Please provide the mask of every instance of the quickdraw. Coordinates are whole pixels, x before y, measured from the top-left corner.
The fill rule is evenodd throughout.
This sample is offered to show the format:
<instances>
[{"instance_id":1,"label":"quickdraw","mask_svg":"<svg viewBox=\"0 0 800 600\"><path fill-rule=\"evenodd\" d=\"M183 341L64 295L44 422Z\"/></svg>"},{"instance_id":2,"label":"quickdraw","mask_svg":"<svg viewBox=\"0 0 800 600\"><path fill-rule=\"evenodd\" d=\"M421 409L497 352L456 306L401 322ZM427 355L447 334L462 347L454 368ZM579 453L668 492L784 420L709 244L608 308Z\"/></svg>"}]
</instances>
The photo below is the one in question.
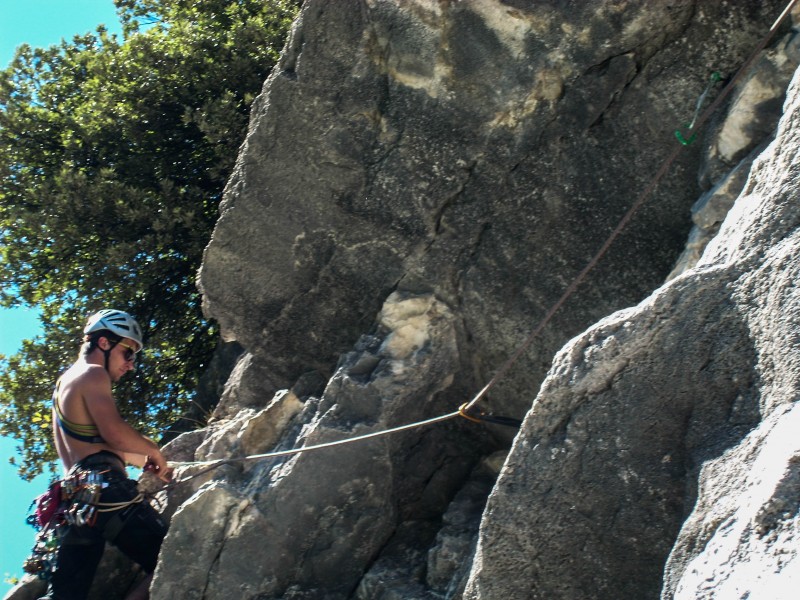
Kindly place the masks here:
<instances>
[{"instance_id":1,"label":"quickdraw","mask_svg":"<svg viewBox=\"0 0 800 600\"><path fill-rule=\"evenodd\" d=\"M722 80L721 76L718 72L714 72L711 76L710 80L704 91L700 96L697 102L695 112L691 122L686 123L682 126L689 132L693 132L687 138L683 133L680 128L675 130L675 136L682 145L687 146L693 143L697 137L697 133L695 127L702 107L709 92L716 83Z\"/></svg>"},{"instance_id":2,"label":"quickdraw","mask_svg":"<svg viewBox=\"0 0 800 600\"><path fill-rule=\"evenodd\" d=\"M466 419L477 423L486 422L516 428L520 428L522 424L521 420L509 417L494 415L474 406L470 408L469 403L464 403L459 408L458 414Z\"/></svg>"}]
</instances>

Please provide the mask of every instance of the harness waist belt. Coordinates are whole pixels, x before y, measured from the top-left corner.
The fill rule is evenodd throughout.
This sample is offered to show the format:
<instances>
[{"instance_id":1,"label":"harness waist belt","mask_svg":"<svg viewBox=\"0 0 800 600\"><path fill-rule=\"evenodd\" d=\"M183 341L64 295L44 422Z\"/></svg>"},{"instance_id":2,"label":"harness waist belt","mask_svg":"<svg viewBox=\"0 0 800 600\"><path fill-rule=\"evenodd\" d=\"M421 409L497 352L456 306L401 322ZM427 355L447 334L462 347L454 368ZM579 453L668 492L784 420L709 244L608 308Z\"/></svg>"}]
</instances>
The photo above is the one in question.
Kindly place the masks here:
<instances>
[{"instance_id":1,"label":"harness waist belt","mask_svg":"<svg viewBox=\"0 0 800 600\"><path fill-rule=\"evenodd\" d=\"M96 468L102 466L106 466L125 474L125 466L123 460L115 453L107 450L103 450L86 457L77 462L70 471L74 471L80 469Z\"/></svg>"}]
</instances>

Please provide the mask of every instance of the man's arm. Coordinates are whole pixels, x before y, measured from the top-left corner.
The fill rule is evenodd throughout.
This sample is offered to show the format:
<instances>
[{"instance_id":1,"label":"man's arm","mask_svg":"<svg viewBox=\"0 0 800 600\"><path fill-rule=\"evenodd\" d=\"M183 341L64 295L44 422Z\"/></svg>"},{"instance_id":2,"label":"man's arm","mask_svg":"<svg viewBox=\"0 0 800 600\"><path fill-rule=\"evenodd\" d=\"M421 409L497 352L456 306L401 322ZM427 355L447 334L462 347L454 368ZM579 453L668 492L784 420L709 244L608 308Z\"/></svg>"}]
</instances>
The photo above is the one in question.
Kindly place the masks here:
<instances>
[{"instance_id":1,"label":"man's arm","mask_svg":"<svg viewBox=\"0 0 800 600\"><path fill-rule=\"evenodd\" d=\"M126 464L141 468L146 464L147 460L147 456L140 454L127 452L123 452Z\"/></svg>"},{"instance_id":2,"label":"man's arm","mask_svg":"<svg viewBox=\"0 0 800 600\"><path fill-rule=\"evenodd\" d=\"M81 390L85 405L106 444L114 450L123 453L127 462L130 455L136 455L147 458L155 467L155 472L163 479L168 479L171 472L157 444L140 433L123 420L116 406L111 389L111 381L107 373L100 369L91 369L86 374L81 386ZM138 459L134 464L141 461L143 467L145 460Z\"/></svg>"}]
</instances>

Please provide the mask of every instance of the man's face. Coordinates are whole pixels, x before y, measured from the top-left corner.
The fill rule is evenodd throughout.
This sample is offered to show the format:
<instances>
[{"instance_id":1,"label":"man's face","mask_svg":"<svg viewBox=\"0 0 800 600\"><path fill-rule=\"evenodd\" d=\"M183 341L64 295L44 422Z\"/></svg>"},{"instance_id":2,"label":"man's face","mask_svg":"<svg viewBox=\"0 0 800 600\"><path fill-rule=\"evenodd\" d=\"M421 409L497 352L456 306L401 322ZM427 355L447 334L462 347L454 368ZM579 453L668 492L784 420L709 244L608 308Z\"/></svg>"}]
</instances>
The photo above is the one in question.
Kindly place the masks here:
<instances>
[{"instance_id":1,"label":"man's face","mask_svg":"<svg viewBox=\"0 0 800 600\"><path fill-rule=\"evenodd\" d=\"M115 345L111 352L109 359L109 373L114 383L130 371L135 370L135 363L138 346L134 341L128 338L124 338Z\"/></svg>"}]
</instances>

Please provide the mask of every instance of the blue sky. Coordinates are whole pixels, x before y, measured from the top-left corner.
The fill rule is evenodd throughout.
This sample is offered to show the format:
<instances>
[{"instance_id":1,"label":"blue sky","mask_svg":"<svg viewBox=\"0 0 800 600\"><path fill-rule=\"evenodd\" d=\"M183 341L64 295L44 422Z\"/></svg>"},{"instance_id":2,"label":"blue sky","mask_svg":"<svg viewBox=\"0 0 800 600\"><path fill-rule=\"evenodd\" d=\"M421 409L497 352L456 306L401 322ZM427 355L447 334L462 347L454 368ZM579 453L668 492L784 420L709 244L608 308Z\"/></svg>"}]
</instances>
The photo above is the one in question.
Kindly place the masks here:
<instances>
[{"instance_id":1,"label":"blue sky","mask_svg":"<svg viewBox=\"0 0 800 600\"><path fill-rule=\"evenodd\" d=\"M69 39L74 35L94 31L98 24L103 24L112 32L120 32L121 28L117 18L113 0L0 0L0 67L4 68L11 62L16 47L25 42L37 48L60 43L63 38ZM24 522L29 504L47 486L47 477L42 477L32 483L22 482L8 463L8 458L13 455L16 443L12 440L0 438L0 528L3 540L0 546L0 575L4 581L9 576L23 576L21 566L33 543L34 530ZM0 309L0 354L11 355L19 349L22 340L34 337L39 333L36 309ZM0 580L0 596L4 596L11 586Z\"/></svg>"},{"instance_id":2,"label":"blue sky","mask_svg":"<svg viewBox=\"0 0 800 600\"><path fill-rule=\"evenodd\" d=\"M113 0L0 0L0 64L3 68L9 64L18 45L27 43L35 47L45 47L60 43L62 38L70 39L74 35L94 31L97 25L104 24L112 32L121 30L117 17Z\"/></svg>"},{"instance_id":3,"label":"blue sky","mask_svg":"<svg viewBox=\"0 0 800 600\"><path fill-rule=\"evenodd\" d=\"M40 477L30 483L21 480L16 473L16 469L8 463L8 458L15 454L16 441L8 438L0 438L0 522L4 540L0 547L0 573L4 580L11 575L22 576L21 565L33 542L34 530L24 522L26 511L32 499L44 489L48 481L46 477ZM39 333L38 316L36 311L28 309L0 309L0 354L10 355L19 350L22 339L31 338ZM0 587L0 593L4 593L10 586L4 583Z\"/></svg>"}]
</instances>

